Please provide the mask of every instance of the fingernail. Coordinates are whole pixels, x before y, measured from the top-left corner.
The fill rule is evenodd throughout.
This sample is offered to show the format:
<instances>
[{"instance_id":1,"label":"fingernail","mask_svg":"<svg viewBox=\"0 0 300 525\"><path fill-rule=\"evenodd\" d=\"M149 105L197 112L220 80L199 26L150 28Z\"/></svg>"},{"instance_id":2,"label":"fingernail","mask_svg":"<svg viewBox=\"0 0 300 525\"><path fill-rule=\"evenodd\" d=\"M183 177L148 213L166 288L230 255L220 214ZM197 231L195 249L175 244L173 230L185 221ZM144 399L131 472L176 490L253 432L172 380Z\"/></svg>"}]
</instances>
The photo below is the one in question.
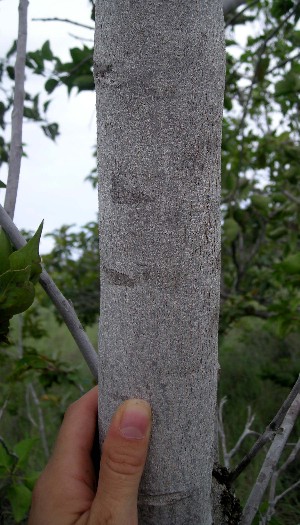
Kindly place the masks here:
<instances>
[{"instance_id":1,"label":"fingernail","mask_svg":"<svg viewBox=\"0 0 300 525\"><path fill-rule=\"evenodd\" d=\"M150 421L150 412L148 402L131 400L126 403L125 409L123 413L120 425L120 432L122 436L128 439L142 439L146 436Z\"/></svg>"}]
</instances>

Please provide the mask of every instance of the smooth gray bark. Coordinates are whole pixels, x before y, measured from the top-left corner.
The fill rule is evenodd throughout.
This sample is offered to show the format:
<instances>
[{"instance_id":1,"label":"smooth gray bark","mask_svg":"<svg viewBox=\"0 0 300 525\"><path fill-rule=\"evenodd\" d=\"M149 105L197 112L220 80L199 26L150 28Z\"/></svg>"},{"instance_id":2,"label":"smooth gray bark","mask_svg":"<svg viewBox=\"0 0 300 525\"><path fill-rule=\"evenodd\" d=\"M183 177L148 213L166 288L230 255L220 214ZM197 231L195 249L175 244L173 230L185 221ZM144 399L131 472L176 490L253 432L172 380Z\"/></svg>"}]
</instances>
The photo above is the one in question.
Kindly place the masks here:
<instances>
[{"instance_id":1,"label":"smooth gray bark","mask_svg":"<svg viewBox=\"0 0 300 525\"><path fill-rule=\"evenodd\" d=\"M146 398L153 408L153 428L149 456L140 491L140 524L171 525L209 525L212 521L210 500L214 445L214 430L217 380L217 346L220 264L220 151L224 80L224 54L222 0L145 0L96 0L95 64L94 71L97 99L101 274L101 306L99 346L100 441L104 439L112 414L122 400L134 397Z\"/></svg>"},{"instance_id":2,"label":"smooth gray bark","mask_svg":"<svg viewBox=\"0 0 300 525\"><path fill-rule=\"evenodd\" d=\"M14 100L12 116L11 141L9 159L9 167L4 207L8 214L13 220L15 208L18 189L22 152L22 141L23 115L25 91L24 87L25 79L25 66L26 56L27 34L27 20L28 0L20 0L19 5L19 21L15 70L15 79Z\"/></svg>"}]
</instances>

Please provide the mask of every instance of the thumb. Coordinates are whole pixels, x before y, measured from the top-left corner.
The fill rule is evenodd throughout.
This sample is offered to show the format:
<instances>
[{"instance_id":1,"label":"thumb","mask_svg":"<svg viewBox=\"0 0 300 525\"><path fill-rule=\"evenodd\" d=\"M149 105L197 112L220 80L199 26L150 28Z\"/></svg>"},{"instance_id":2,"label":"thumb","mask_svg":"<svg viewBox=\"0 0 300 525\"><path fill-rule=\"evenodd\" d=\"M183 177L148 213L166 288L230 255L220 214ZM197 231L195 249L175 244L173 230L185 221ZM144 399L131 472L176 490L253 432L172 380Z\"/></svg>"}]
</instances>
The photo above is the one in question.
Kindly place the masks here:
<instances>
[{"instance_id":1,"label":"thumb","mask_svg":"<svg viewBox=\"0 0 300 525\"><path fill-rule=\"evenodd\" d=\"M105 440L102 449L98 489L91 511L92 516L96 514L99 523L110 523L117 525L134 525L138 523L137 516L137 502L138 490L146 459L149 441L151 425L151 412L150 405L142 400L127 400L119 407L113 417Z\"/></svg>"}]
</instances>

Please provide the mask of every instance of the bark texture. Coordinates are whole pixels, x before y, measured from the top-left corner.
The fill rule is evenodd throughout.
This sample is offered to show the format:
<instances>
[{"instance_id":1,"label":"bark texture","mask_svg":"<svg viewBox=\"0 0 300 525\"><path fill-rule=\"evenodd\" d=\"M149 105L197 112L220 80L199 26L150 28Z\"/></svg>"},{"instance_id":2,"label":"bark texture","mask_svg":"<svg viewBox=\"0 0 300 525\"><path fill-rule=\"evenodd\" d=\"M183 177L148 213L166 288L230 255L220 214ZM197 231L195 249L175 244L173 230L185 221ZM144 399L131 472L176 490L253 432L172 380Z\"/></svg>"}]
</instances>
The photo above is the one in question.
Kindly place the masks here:
<instances>
[{"instance_id":1,"label":"bark texture","mask_svg":"<svg viewBox=\"0 0 300 525\"><path fill-rule=\"evenodd\" d=\"M219 305L220 249L220 151L224 80L224 56L222 0L126 0L96 0L95 62L94 67L97 101L101 276L101 307L99 343L99 418L100 440L104 439L112 414L120 402L128 398L139 397L149 400L153 410L153 429L149 457L140 492L140 524L171 525L208 525L212 522L210 497L214 450L214 422L217 380L217 340Z\"/></svg>"}]
</instances>

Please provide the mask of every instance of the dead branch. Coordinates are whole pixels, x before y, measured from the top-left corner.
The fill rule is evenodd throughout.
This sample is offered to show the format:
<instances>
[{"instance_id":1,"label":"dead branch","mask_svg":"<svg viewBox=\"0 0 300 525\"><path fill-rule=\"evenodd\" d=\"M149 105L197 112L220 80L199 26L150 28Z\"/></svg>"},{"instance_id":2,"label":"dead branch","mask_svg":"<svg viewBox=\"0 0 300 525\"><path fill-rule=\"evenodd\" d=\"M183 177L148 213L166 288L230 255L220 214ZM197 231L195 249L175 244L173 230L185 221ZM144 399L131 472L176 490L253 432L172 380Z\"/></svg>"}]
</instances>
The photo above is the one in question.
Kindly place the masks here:
<instances>
[{"instance_id":1,"label":"dead branch","mask_svg":"<svg viewBox=\"0 0 300 525\"><path fill-rule=\"evenodd\" d=\"M276 434L264 461L259 474L243 510L241 525L251 525L252 522L257 512L266 489L275 470L283 450L297 418L300 412L300 394L298 394L292 403L286 414L279 430Z\"/></svg>"},{"instance_id":2,"label":"dead branch","mask_svg":"<svg viewBox=\"0 0 300 525\"><path fill-rule=\"evenodd\" d=\"M238 466L230 473L229 480L231 483L236 480L241 473L249 464L254 458L261 449L267 442L272 440L275 434L281 425L284 418L291 405L300 391L300 376L299 376L293 388L273 419L267 427L263 433L258 439L251 449L244 457Z\"/></svg>"},{"instance_id":3,"label":"dead branch","mask_svg":"<svg viewBox=\"0 0 300 525\"><path fill-rule=\"evenodd\" d=\"M251 407L248 406L248 413L247 418L244 429L237 441L234 447L229 451L227 451L226 438L223 421L223 407L227 401L227 397L223 397L220 402L219 406L218 417L218 426L220 437L223 456L224 461L224 465L229 471L230 467L231 460L240 448L245 438L250 435L257 435L257 433L251 430L251 426L255 418L255 414L251 414Z\"/></svg>"},{"instance_id":4,"label":"dead branch","mask_svg":"<svg viewBox=\"0 0 300 525\"><path fill-rule=\"evenodd\" d=\"M289 492L295 489L300 484L300 480L299 480L293 484L280 494L276 495L276 486L278 479L285 469L286 470L290 463L294 461L300 449L300 438L297 443L294 445L293 449L286 460L279 469L275 470L271 478L270 484L269 497L269 506L266 513L261 520L260 525L265 525L269 522L276 511L276 506L279 500L286 496Z\"/></svg>"}]
</instances>

